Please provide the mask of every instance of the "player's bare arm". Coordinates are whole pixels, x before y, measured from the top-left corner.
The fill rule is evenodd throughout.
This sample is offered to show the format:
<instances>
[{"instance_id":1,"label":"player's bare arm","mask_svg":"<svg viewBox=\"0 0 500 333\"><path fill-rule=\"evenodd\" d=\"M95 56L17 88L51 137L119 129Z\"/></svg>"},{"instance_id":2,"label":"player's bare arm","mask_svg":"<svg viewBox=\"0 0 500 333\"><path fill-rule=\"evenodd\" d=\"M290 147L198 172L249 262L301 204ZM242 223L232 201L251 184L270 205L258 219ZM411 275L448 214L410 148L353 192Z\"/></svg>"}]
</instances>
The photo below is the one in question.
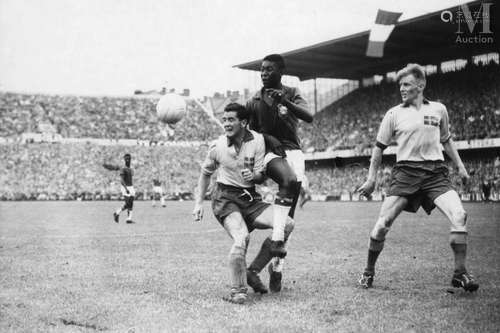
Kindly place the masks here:
<instances>
[{"instance_id":1,"label":"player's bare arm","mask_svg":"<svg viewBox=\"0 0 500 333\"><path fill-rule=\"evenodd\" d=\"M369 170L368 177L364 184L358 188L358 192L365 197L369 197L375 188L377 173L382 161L382 152L383 152L381 148L376 145L373 149L370 164Z\"/></svg>"},{"instance_id":2,"label":"player's bare arm","mask_svg":"<svg viewBox=\"0 0 500 333\"><path fill-rule=\"evenodd\" d=\"M277 102L285 106L292 112L300 119L310 124L313 120L313 116L307 107L301 105L293 102L286 98L286 97L282 90L270 88L266 89L266 91L272 99L273 98Z\"/></svg>"},{"instance_id":3,"label":"player's bare arm","mask_svg":"<svg viewBox=\"0 0 500 333\"><path fill-rule=\"evenodd\" d=\"M105 163L103 163L103 167L108 170L113 171L119 171L120 169L120 167L116 165Z\"/></svg>"},{"instance_id":4,"label":"player's bare arm","mask_svg":"<svg viewBox=\"0 0 500 333\"><path fill-rule=\"evenodd\" d=\"M195 222L199 222L202 221L203 217L203 205L204 197L210 183L210 176L205 174L201 173L198 181L198 185L196 190L195 193L195 205L193 211L193 217Z\"/></svg>"},{"instance_id":5,"label":"player's bare arm","mask_svg":"<svg viewBox=\"0 0 500 333\"><path fill-rule=\"evenodd\" d=\"M466 184L469 179L470 178L466 169L460 157L452 139L450 137L450 139L442 144L444 149L446 153L457 167L458 169L459 176L460 176L464 184Z\"/></svg>"}]
</instances>

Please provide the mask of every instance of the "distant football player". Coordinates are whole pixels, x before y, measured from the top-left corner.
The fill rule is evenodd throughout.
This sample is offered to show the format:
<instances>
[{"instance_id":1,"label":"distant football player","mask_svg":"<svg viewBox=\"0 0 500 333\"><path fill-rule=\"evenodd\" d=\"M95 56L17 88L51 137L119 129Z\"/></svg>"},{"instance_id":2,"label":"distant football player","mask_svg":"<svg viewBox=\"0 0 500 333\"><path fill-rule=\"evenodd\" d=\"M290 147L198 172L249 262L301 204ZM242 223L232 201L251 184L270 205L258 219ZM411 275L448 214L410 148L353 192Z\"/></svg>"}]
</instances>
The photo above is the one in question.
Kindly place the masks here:
<instances>
[{"instance_id":1,"label":"distant football player","mask_svg":"<svg viewBox=\"0 0 500 333\"><path fill-rule=\"evenodd\" d=\"M255 184L260 183L265 179L264 172L265 143L263 136L246 128L249 118L249 113L242 104L230 103L225 108L222 118L225 134L219 137L210 148L206 158L203 163L197 189L195 193L195 205L193 213L196 222L203 218L203 200L210 182L211 175L218 169L216 183L212 195L212 207L214 215L227 232L233 241L229 254L229 263L231 283L231 290L229 296L223 298L231 303L244 304L247 300L247 277L246 256L249 239L249 233L254 229L266 229L274 227L274 218L272 205L262 201L261 195L255 191ZM287 218L284 230L286 237L290 234L294 226L292 218ZM257 286L251 285L256 292L264 293L268 292L263 285ZM270 260L272 253L266 253Z\"/></svg>"},{"instance_id":2,"label":"distant football player","mask_svg":"<svg viewBox=\"0 0 500 333\"><path fill-rule=\"evenodd\" d=\"M133 176L133 170L131 167L131 155L127 153L124 156L124 160L125 166L120 168L119 166L107 164L102 165L107 169L113 171L120 171L120 177L121 191L125 201L124 205L116 210L113 214L114 221L117 223L119 222L119 216L122 211L127 211L127 216L126 223L134 223L132 219L132 215L133 205L135 195L135 191L132 180Z\"/></svg>"},{"instance_id":3,"label":"distant football player","mask_svg":"<svg viewBox=\"0 0 500 333\"><path fill-rule=\"evenodd\" d=\"M250 266L249 271L255 279L259 279L258 274L267 264L268 258L263 254L268 253L267 247L271 246L274 253L281 252L282 254L272 261L269 266L270 278L270 287L272 291L279 291L281 287L281 271L283 264L282 258L286 255L286 240L283 230L288 216L293 218L305 172L305 161L297 131L299 119L311 123L314 118L309 110L306 100L302 97L298 88L285 86L280 82L285 68L285 62L282 56L278 54L271 54L263 58L261 65L261 78L263 86L247 103L247 107L252 113L250 125L251 129L264 134L268 152L265 158L265 174L277 183L279 187L274 206L275 224L271 238L263 243L261 252Z\"/></svg>"},{"instance_id":4,"label":"distant football player","mask_svg":"<svg viewBox=\"0 0 500 333\"><path fill-rule=\"evenodd\" d=\"M157 179L153 179L153 191L152 206L155 207L156 207L156 200L159 200L162 207L166 207L163 193L162 182Z\"/></svg>"},{"instance_id":5,"label":"distant football player","mask_svg":"<svg viewBox=\"0 0 500 333\"><path fill-rule=\"evenodd\" d=\"M386 236L396 218L403 210L416 212L421 205L428 214L437 206L451 222L450 244L454 254L455 268L451 283L455 287L461 287L468 291L476 291L479 286L472 275L468 273L465 265L467 248L467 231L466 224L467 216L457 192L452 188L447 168L441 148L441 144L447 154L458 168L458 172L464 182L468 180L469 176L451 138L447 109L443 104L425 99L423 93L426 83L425 69L418 64L409 64L397 73L397 80L399 84L402 103L390 109L384 116L377 135L377 141L372 153L368 179L358 190L363 196L369 196L374 190L377 172L381 163L383 150L395 139L397 146L396 158L397 162L392 171L390 186L381 208L377 222L371 232L370 237L367 265L359 281L360 285L365 288L372 287L375 271L375 263L384 246Z\"/></svg>"}]
</instances>

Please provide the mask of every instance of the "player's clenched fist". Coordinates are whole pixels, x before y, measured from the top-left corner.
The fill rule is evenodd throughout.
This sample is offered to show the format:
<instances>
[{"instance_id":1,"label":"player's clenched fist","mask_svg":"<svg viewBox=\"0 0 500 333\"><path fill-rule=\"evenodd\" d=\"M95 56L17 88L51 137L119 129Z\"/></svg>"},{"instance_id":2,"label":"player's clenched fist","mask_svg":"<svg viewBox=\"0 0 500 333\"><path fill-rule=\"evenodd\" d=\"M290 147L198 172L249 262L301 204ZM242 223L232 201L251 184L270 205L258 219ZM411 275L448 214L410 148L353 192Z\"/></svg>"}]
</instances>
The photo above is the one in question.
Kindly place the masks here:
<instances>
[{"instance_id":1,"label":"player's clenched fist","mask_svg":"<svg viewBox=\"0 0 500 333\"><path fill-rule=\"evenodd\" d=\"M197 203L196 203L194 208L193 211L193 217L195 222L199 222L202 220L203 216L203 204Z\"/></svg>"},{"instance_id":2,"label":"player's clenched fist","mask_svg":"<svg viewBox=\"0 0 500 333\"><path fill-rule=\"evenodd\" d=\"M266 92L270 98L272 98L275 102L280 103L281 103L284 101L285 97L285 95L282 90L270 88L268 88L267 90L266 88Z\"/></svg>"},{"instance_id":3,"label":"player's clenched fist","mask_svg":"<svg viewBox=\"0 0 500 333\"><path fill-rule=\"evenodd\" d=\"M241 170L242 178L247 182L252 182L254 178L253 172L247 168Z\"/></svg>"},{"instance_id":4,"label":"player's clenched fist","mask_svg":"<svg viewBox=\"0 0 500 333\"><path fill-rule=\"evenodd\" d=\"M458 168L458 173L464 185L466 185L468 182L470 178L470 177L466 169L463 166Z\"/></svg>"},{"instance_id":5,"label":"player's clenched fist","mask_svg":"<svg viewBox=\"0 0 500 333\"><path fill-rule=\"evenodd\" d=\"M365 183L358 188L357 192L366 197L368 197L371 195L375 188L375 181L368 179Z\"/></svg>"}]
</instances>

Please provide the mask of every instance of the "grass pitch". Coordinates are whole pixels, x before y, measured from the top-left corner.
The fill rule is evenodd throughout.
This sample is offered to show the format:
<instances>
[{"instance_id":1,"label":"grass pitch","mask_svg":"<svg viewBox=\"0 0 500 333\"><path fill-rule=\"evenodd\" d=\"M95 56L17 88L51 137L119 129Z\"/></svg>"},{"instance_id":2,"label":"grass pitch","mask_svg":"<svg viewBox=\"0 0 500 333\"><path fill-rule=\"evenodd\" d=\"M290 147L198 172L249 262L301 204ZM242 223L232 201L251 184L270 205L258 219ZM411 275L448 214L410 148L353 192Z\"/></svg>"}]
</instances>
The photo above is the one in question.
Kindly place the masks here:
<instances>
[{"instance_id":1,"label":"grass pitch","mask_svg":"<svg viewBox=\"0 0 500 333\"><path fill-rule=\"evenodd\" d=\"M227 254L232 242L211 214L209 203L205 203L205 221L195 224L191 218L192 202L167 202L167 208L152 208L149 202L136 202L134 214L137 224L126 225L123 213L119 225L112 221L112 212L122 203L116 202L0 202L0 332L81 332L104 331L129 332L439 332L498 332L500 325L500 204L465 204L469 217L469 242L468 267L481 284L478 292L471 294L450 286L453 264L452 253L448 243L449 224L440 212L434 210L433 215L403 213L392 228L380 258L373 290L364 290L356 288L356 281L365 264L369 232L376 218L381 203L309 203L297 213L297 226L291 240L284 273L284 290L280 293L261 296L250 293L250 304L240 306L227 303L220 298L228 292ZM252 232L248 260L252 260L269 230ZM267 270L260 276L267 283Z\"/></svg>"}]
</instances>

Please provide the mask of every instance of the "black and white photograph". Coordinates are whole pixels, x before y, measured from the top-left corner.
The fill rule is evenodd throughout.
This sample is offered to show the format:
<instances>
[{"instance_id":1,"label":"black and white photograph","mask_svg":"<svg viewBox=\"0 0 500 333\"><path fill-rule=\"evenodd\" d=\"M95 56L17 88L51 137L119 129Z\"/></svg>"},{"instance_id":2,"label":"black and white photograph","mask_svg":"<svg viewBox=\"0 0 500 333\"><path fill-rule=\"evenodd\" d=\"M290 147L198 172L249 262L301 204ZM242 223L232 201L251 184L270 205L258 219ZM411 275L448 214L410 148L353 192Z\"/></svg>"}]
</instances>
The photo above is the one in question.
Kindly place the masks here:
<instances>
[{"instance_id":1,"label":"black and white photograph","mask_svg":"<svg viewBox=\"0 0 500 333\"><path fill-rule=\"evenodd\" d=\"M272 332L499 332L500 324L500 5L497 0L307 0L82 0L0 0L0 332Z\"/></svg>"}]
</instances>

